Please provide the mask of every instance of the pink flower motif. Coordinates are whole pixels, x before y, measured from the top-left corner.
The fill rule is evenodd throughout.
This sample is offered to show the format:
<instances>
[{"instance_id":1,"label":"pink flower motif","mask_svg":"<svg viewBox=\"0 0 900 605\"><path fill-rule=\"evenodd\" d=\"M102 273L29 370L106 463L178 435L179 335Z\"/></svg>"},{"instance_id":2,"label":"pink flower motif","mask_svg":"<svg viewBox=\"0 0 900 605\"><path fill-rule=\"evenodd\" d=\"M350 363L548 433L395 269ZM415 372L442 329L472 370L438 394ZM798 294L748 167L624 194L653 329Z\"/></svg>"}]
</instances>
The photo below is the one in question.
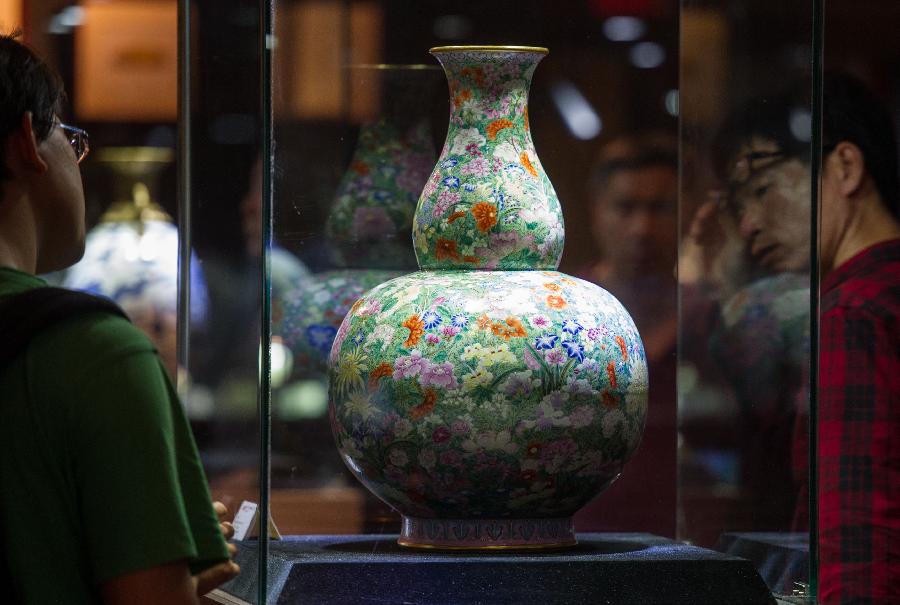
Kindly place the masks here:
<instances>
[{"instance_id":1,"label":"pink flower motif","mask_svg":"<svg viewBox=\"0 0 900 605\"><path fill-rule=\"evenodd\" d=\"M460 333L460 328L456 326L446 326L441 329L441 333L448 338L452 338Z\"/></svg>"},{"instance_id":2,"label":"pink flower motif","mask_svg":"<svg viewBox=\"0 0 900 605\"><path fill-rule=\"evenodd\" d=\"M569 416L572 428L582 428L591 424L594 417L594 410L589 406L578 406Z\"/></svg>"},{"instance_id":3,"label":"pink flower motif","mask_svg":"<svg viewBox=\"0 0 900 605\"><path fill-rule=\"evenodd\" d=\"M423 368L419 377L419 381L422 386L431 386L449 389L456 388L458 385L454 372L454 368L451 362L445 362L438 364L429 364Z\"/></svg>"},{"instance_id":4,"label":"pink flower motif","mask_svg":"<svg viewBox=\"0 0 900 605\"><path fill-rule=\"evenodd\" d=\"M432 439L434 443L441 443L445 442L451 438L451 432L449 428L445 426L439 426L433 431L432 435Z\"/></svg>"},{"instance_id":5,"label":"pink flower motif","mask_svg":"<svg viewBox=\"0 0 900 605\"><path fill-rule=\"evenodd\" d=\"M535 357L530 350L526 350L524 354L524 360L526 367L532 370L540 370L541 366L539 362Z\"/></svg>"},{"instance_id":6,"label":"pink flower motif","mask_svg":"<svg viewBox=\"0 0 900 605\"><path fill-rule=\"evenodd\" d=\"M440 453L439 460L442 465L453 467L457 467L461 465L462 461L462 457L460 453L454 450L451 450ZM452 475L448 477L452 480L454 479Z\"/></svg>"},{"instance_id":7,"label":"pink flower motif","mask_svg":"<svg viewBox=\"0 0 900 605\"><path fill-rule=\"evenodd\" d=\"M470 175L481 178L488 174L488 162L483 158L477 158L462 166L460 172L464 175Z\"/></svg>"},{"instance_id":8,"label":"pink flower motif","mask_svg":"<svg viewBox=\"0 0 900 605\"><path fill-rule=\"evenodd\" d=\"M428 334L426 337L426 342L433 345L438 344L441 340L439 336L435 334Z\"/></svg>"},{"instance_id":9,"label":"pink flower motif","mask_svg":"<svg viewBox=\"0 0 900 605\"><path fill-rule=\"evenodd\" d=\"M455 435L464 435L469 433L470 427L468 423L464 420L458 419L452 423L451 428L451 432Z\"/></svg>"},{"instance_id":10,"label":"pink flower motif","mask_svg":"<svg viewBox=\"0 0 900 605\"><path fill-rule=\"evenodd\" d=\"M566 360L566 356L564 352L558 349L553 349L545 352L545 361L550 365L560 366L564 364Z\"/></svg>"},{"instance_id":11,"label":"pink flower motif","mask_svg":"<svg viewBox=\"0 0 900 605\"><path fill-rule=\"evenodd\" d=\"M531 324L536 328L540 329L544 329L550 326L551 324L550 320L546 317L542 315L536 315L530 318Z\"/></svg>"},{"instance_id":12,"label":"pink flower motif","mask_svg":"<svg viewBox=\"0 0 900 605\"><path fill-rule=\"evenodd\" d=\"M395 360L394 365L393 380L399 380L405 378L411 378L420 374L430 364L427 359L422 358L421 353L418 349L414 349L409 356L400 356Z\"/></svg>"}]
</instances>

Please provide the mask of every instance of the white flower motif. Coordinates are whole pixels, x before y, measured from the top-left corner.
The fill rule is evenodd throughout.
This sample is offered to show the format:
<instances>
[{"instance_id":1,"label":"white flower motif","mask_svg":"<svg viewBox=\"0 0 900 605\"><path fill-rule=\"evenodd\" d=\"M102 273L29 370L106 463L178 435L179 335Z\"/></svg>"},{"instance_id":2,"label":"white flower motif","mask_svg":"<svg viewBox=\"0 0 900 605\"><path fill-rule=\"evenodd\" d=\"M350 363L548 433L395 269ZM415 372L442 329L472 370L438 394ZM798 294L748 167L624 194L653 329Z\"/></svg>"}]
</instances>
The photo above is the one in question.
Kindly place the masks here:
<instances>
[{"instance_id":1,"label":"white flower motif","mask_svg":"<svg viewBox=\"0 0 900 605\"><path fill-rule=\"evenodd\" d=\"M469 128L467 129L462 129L457 133L450 150L450 155L467 155L467 146L474 144L478 147L485 145L485 138L479 132L477 128Z\"/></svg>"},{"instance_id":2,"label":"white flower motif","mask_svg":"<svg viewBox=\"0 0 900 605\"><path fill-rule=\"evenodd\" d=\"M425 449L420 452L418 456L418 461L421 466L426 469L431 469L435 466L436 460L436 456L435 452L431 449Z\"/></svg>"},{"instance_id":3,"label":"white flower motif","mask_svg":"<svg viewBox=\"0 0 900 605\"><path fill-rule=\"evenodd\" d=\"M389 456L390 463L396 466L401 468L406 466L409 462L407 454L402 449L395 448L390 451Z\"/></svg>"},{"instance_id":4,"label":"white flower motif","mask_svg":"<svg viewBox=\"0 0 900 605\"><path fill-rule=\"evenodd\" d=\"M511 454L515 453L518 449L518 445L512 442L510 432L506 430L502 430L495 433L491 431L487 431L479 433L472 439L465 440L461 445L464 450L470 453L475 453L479 451L486 451L499 450Z\"/></svg>"},{"instance_id":5,"label":"white flower motif","mask_svg":"<svg viewBox=\"0 0 900 605\"><path fill-rule=\"evenodd\" d=\"M509 142L502 142L494 148L494 158L497 158L501 160L505 163L519 163L519 154Z\"/></svg>"}]
</instances>

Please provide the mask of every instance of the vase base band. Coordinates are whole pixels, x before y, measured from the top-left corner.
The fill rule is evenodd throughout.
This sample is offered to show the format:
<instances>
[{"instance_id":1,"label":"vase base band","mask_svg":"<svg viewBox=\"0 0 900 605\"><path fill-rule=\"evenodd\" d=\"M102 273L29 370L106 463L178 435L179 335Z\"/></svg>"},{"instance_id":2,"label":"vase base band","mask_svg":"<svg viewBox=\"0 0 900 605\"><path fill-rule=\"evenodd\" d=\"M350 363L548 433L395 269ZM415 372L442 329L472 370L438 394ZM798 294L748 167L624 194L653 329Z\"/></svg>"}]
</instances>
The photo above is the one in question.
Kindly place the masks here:
<instances>
[{"instance_id":1,"label":"vase base band","mask_svg":"<svg viewBox=\"0 0 900 605\"><path fill-rule=\"evenodd\" d=\"M413 548L451 550L515 550L558 549L577 545L572 518L524 519L430 519L403 516L402 530L398 542L401 546Z\"/></svg>"}]
</instances>

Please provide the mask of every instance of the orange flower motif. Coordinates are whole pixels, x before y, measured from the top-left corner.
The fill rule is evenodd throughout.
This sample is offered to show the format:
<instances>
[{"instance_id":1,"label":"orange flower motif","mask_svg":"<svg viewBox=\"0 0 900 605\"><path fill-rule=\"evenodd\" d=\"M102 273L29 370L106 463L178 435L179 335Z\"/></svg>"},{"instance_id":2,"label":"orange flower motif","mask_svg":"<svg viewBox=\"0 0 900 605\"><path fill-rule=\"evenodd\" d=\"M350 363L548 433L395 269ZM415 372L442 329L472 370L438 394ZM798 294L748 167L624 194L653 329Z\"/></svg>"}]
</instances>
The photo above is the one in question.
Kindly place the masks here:
<instances>
[{"instance_id":1,"label":"orange flower motif","mask_svg":"<svg viewBox=\"0 0 900 605\"><path fill-rule=\"evenodd\" d=\"M496 336L501 337L507 341L514 337L524 337L528 335L521 321L516 318L511 316L505 320L506 325L499 323L492 323L491 326L492 333Z\"/></svg>"},{"instance_id":2,"label":"orange flower motif","mask_svg":"<svg viewBox=\"0 0 900 605\"><path fill-rule=\"evenodd\" d=\"M471 91L467 89L463 89L455 95L453 101L455 106L458 106L470 99L472 95Z\"/></svg>"},{"instance_id":3,"label":"orange flower motif","mask_svg":"<svg viewBox=\"0 0 900 605\"><path fill-rule=\"evenodd\" d=\"M477 324L478 328L484 330L490 328L492 324L490 320L486 314L482 314L477 320Z\"/></svg>"},{"instance_id":4,"label":"orange flower motif","mask_svg":"<svg viewBox=\"0 0 900 605\"><path fill-rule=\"evenodd\" d=\"M370 168L366 163L357 161L351 164L351 169L358 173L359 175L364 176L368 175L370 172Z\"/></svg>"},{"instance_id":5,"label":"orange flower motif","mask_svg":"<svg viewBox=\"0 0 900 605\"><path fill-rule=\"evenodd\" d=\"M468 77L473 79L478 86L484 86L484 74L483 70L479 67L465 67L460 72L461 77Z\"/></svg>"},{"instance_id":6,"label":"orange flower motif","mask_svg":"<svg viewBox=\"0 0 900 605\"><path fill-rule=\"evenodd\" d=\"M504 129L512 127L514 125L509 119L503 118L498 118L487 125L485 132L488 139L495 140L499 132Z\"/></svg>"},{"instance_id":7,"label":"orange flower motif","mask_svg":"<svg viewBox=\"0 0 900 605\"><path fill-rule=\"evenodd\" d=\"M404 344L404 346L408 348L416 345L421 337L424 333L424 324L418 315L410 315L401 325L409 329L410 333Z\"/></svg>"},{"instance_id":8,"label":"orange flower motif","mask_svg":"<svg viewBox=\"0 0 900 605\"><path fill-rule=\"evenodd\" d=\"M393 368L391 364L386 362L382 362L370 373L368 381L369 388L372 389L377 385L379 378L386 377L393 375Z\"/></svg>"},{"instance_id":9,"label":"orange flower motif","mask_svg":"<svg viewBox=\"0 0 900 605\"><path fill-rule=\"evenodd\" d=\"M493 226L497 224L497 209L495 205L488 202L479 202L472 206L471 211L476 220L476 225L479 231L484 233L490 230Z\"/></svg>"},{"instance_id":10,"label":"orange flower motif","mask_svg":"<svg viewBox=\"0 0 900 605\"><path fill-rule=\"evenodd\" d=\"M534 458L538 457L541 451L542 447L542 443L538 442L532 442L527 445L525 450L526 456L530 458Z\"/></svg>"},{"instance_id":11,"label":"orange flower motif","mask_svg":"<svg viewBox=\"0 0 900 605\"><path fill-rule=\"evenodd\" d=\"M350 310L350 313L354 313L362 306L365 301L362 297L355 302L353 304Z\"/></svg>"},{"instance_id":12,"label":"orange flower motif","mask_svg":"<svg viewBox=\"0 0 900 605\"><path fill-rule=\"evenodd\" d=\"M466 213L462 211L456 211L451 214L448 218L448 223L452 223L458 219L466 216Z\"/></svg>"},{"instance_id":13,"label":"orange flower motif","mask_svg":"<svg viewBox=\"0 0 900 605\"><path fill-rule=\"evenodd\" d=\"M557 292L561 290L561 288L558 284L552 283L545 283L544 286L547 289L554 292Z\"/></svg>"},{"instance_id":14,"label":"orange flower motif","mask_svg":"<svg viewBox=\"0 0 900 605\"><path fill-rule=\"evenodd\" d=\"M626 344L623 338L617 335L614 338L620 349L623 357L623 360L626 361L628 360L628 356L627 351Z\"/></svg>"},{"instance_id":15,"label":"orange flower motif","mask_svg":"<svg viewBox=\"0 0 900 605\"><path fill-rule=\"evenodd\" d=\"M465 255L467 256L463 256L463 261L468 263L475 264L479 263L480 259L476 256L470 255Z\"/></svg>"},{"instance_id":16,"label":"orange flower motif","mask_svg":"<svg viewBox=\"0 0 900 605\"><path fill-rule=\"evenodd\" d=\"M452 259L458 261L461 259L457 247L457 242L443 238L439 238L436 243L435 252L437 260L441 260Z\"/></svg>"},{"instance_id":17,"label":"orange flower motif","mask_svg":"<svg viewBox=\"0 0 900 605\"><path fill-rule=\"evenodd\" d=\"M610 394L608 390L604 390L602 394L602 403L606 408L613 409L618 407L618 401L616 397Z\"/></svg>"},{"instance_id":18,"label":"orange flower motif","mask_svg":"<svg viewBox=\"0 0 900 605\"><path fill-rule=\"evenodd\" d=\"M606 370L609 381L612 388L615 389L617 388L617 383L615 369L615 365L613 361L609 361L607 365Z\"/></svg>"},{"instance_id":19,"label":"orange flower motif","mask_svg":"<svg viewBox=\"0 0 900 605\"><path fill-rule=\"evenodd\" d=\"M527 132L530 128L530 124L529 115L527 109L525 109L523 118L524 120L524 127Z\"/></svg>"},{"instance_id":20,"label":"orange flower motif","mask_svg":"<svg viewBox=\"0 0 900 605\"><path fill-rule=\"evenodd\" d=\"M563 283L570 285L576 285L579 283L574 280L570 278L565 277L561 277L560 280Z\"/></svg>"},{"instance_id":21,"label":"orange flower motif","mask_svg":"<svg viewBox=\"0 0 900 605\"><path fill-rule=\"evenodd\" d=\"M421 419L429 414L434 409L437 399L437 392L432 388L425 389L422 403L410 409L410 417L415 420Z\"/></svg>"},{"instance_id":22,"label":"orange flower motif","mask_svg":"<svg viewBox=\"0 0 900 605\"><path fill-rule=\"evenodd\" d=\"M527 172L528 171L533 177L538 177L538 174L536 170L525 152L522 152L519 157L520 162Z\"/></svg>"},{"instance_id":23,"label":"orange flower motif","mask_svg":"<svg viewBox=\"0 0 900 605\"><path fill-rule=\"evenodd\" d=\"M567 303L563 297L556 295L550 295L546 298L546 302L549 307L556 309L562 309L566 307Z\"/></svg>"}]
</instances>

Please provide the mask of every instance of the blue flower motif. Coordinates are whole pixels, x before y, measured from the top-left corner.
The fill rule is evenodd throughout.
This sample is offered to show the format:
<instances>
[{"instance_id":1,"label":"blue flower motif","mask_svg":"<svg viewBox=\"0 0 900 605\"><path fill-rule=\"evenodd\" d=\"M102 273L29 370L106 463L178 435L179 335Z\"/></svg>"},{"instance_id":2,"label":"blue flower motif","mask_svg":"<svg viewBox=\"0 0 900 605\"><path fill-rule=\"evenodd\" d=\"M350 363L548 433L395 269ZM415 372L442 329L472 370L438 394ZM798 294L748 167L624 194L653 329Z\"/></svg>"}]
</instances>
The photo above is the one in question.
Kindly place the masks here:
<instances>
[{"instance_id":1,"label":"blue flower motif","mask_svg":"<svg viewBox=\"0 0 900 605\"><path fill-rule=\"evenodd\" d=\"M559 336L554 334L546 334L537 337L535 341L535 348L538 350L547 350L551 349L556 345L559 340Z\"/></svg>"},{"instance_id":2,"label":"blue flower motif","mask_svg":"<svg viewBox=\"0 0 900 605\"><path fill-rule=\"evenodd\" d=\"M329 354L337 331L334 327L325 325L312 325L307 327L305 331L308 343L315 349L325 354Z\"/></svg>"},{"instance_id":3,"label":"blue flower motif","mask_svg":"<svg viewBox=\"0 0 900 605\"><path fill-rule=\"evenodd\" d=\"M430 329L434 328L438 326L442 323L442 319L435 311L429 310L422 314L421 319L426 329Z\"/></svg>"},{"instance_id":4,"label":"blue flower motif","mask_svg":"<svg viewBox=\"0 0 900 605\"><path fill-rule=\"evenodd\" d=\"M476 187L474 183L467 183L463 185L464 190L469 192L473 191L477 188Z\"/></svg>"},{"instance_id":5,"label":"blue flower motif","mask_svg":"<svg viewBox=\"0 0 900 605\"><path fill-rule=\"evenodd\" d=\"M560 344L566 352L569 358L577 359L581 363L584 358L584 346L578 342L569 340L565 340Z\"/></svg>"},{"instance_id":6,"label":"blue flower motif","mask_svg":"<svg viewBox=\"0 0 900 605\"><path fill-rule=\"evenodd\" d=\"M453 176L449 176L444 178L442 182L447 188L452 189L458 189L460 185L460 178Z\"/></svg>"},{"instance_id":7,"label":"blue flower motif","mask_svg":"<svg viewBox=\"0 0 900 605\"><path fill-rule=\"evenodd\" d=\"M351 340L354 344L358 345L362 343L365 338L365 333L361 330L355 333L351 338Z\"/></svg>"},{"instance_id":8,"label":"blue flower motif","mask_svg":"<svg viewBox=\"0 0 900 605\"><path fill-rule=\"evenodd\" d=\"M469 319L466 315L462 314L456 314L451 317L451 322L453 326L461 328L467 325L469 321Z\"/></svg>"},{"instance_id":9,"label":"blue flower motif","mask_svg":"<svg viewBox=\"0 0 900 605\"><path fill-rule=\"evenodd\" d=\"M457 159L453 158L449 158L442 162L441 165L442 168L449 169L455 167L459 162Z\"/></svg>"},{"instance_id":10,"label":"blue flower motif","mask_svg":"<svg viewBox=\"0 0 900 605\"><path fill-rule=\"evenodd\" d=\"M583 330L583 326L573 319L566 319L562 325L562 330L574 336Z\"/></svg>"},{"instance_id":11,"label":"blue flower motif","mask_svg":"<svg viewBox=\"0 0 900 605\"><path fill-rule=\"evenodd\" d=\"M510 173L524 174L525 172L524 168L520 165L511 163L504 166L504 170Z\"/></svg>"},{"instance_id":12,"label":"blue flower motif","mask_svg":"<svg viewBox=\"0 0 900 605\"><path fill-rule=\"evenodd\" d=\"M376 190L372 195L375 200L380 201L385 201L391 197L391 192L384 190Z\"/></svg>"}]
</instances>

